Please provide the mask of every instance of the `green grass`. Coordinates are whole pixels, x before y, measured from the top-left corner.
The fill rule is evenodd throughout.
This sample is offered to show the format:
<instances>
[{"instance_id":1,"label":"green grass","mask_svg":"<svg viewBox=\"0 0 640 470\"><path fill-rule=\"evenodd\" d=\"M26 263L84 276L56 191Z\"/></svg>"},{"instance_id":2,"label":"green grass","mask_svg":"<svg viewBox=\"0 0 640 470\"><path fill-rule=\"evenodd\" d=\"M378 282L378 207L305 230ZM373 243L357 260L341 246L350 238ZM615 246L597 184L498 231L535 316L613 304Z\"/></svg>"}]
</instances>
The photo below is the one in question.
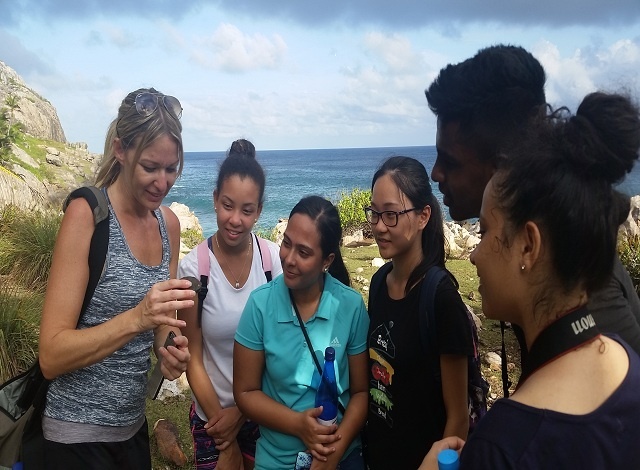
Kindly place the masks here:
<instances>
[{"instance_id":1,"label":"green grass","mask_svg":"<svg viewBox=\"0 0 640 470\"><path fill-rule=\"evenodd\" d=\"M40 292L45 290L52 258L53 248L60 224L61 218L59 214L52 212L21 212L11 207L6 207L0 215L0 273L7 274L10 280L20 286Z\"/></svg>"},{"instance_id":2,"label":"green grass","mask_svg":"<svg viewBox=\"0 0 640 470\"><path fill-rule=\"evenodd\" d=\"M148 423L152 461L152 468L157 470L164 469L194 469L193 460L193 448L189 422L189 410L191 403L191 393L187 390L184 397L170 397L163 400L146 400L146 415ZM181 447L187 458L187 465L180 467L164 459L160 454L158 450L153 430L154 425L158 419L165 419L174 423L178 429ZM155 365L156 359L152 352L152 364Z\"/></svg>"},{"instance_id":3,"label":"green grass","mask_svg":"<svg viewBox=\"0 0 640 470\"><path fill-rule=\"evenodd\" d=\"M41 294L20 290L19 287L10 285L0 279L0 383L5 381L28 368L34 361L38 351L39 322L43 299Z\"/></svg>"}]
</instances>

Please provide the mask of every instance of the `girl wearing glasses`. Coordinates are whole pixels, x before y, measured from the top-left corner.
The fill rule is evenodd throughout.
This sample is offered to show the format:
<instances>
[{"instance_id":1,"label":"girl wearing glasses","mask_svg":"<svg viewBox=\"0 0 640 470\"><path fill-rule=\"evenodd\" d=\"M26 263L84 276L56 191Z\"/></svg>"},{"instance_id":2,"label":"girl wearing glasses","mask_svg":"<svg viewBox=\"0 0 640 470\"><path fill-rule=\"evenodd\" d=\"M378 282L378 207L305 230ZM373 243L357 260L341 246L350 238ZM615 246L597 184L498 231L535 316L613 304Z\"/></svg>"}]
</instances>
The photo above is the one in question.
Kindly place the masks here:
<instances>
[{"instance_id":1,"label":"girl wearing glasses","mask_svg":"<svg viewBox=\"0 0 640 470\"><path fill-rule=\"evenodd\" d=\"M176 318L176 310L192 306L195 293L188 289L190 282L176 279L181 229L177 217L161 203L182 170L183 158L180 117L182 110L178 100L151 89L139 89L126 96L108 130L103 158L95 182L107 198L109 211L109 241L103 270L87 309L80 315L89 275L88 259L95 218L86 200L79 198L70 202L63 218L55 245L41 321L39 355L43 375L51 379L42 424L45 439L46 469L84 468L89 469L151 469L151 464L145 408L145 394L151 346L162 361L161 370L166 378L175 379L185 371L190 357L187 338L178 330L186 324ZM174 346L163 347L169 332L175 332Z\"/></svg>"},{"instance_id":2,"label":"girl wearing glasses","mask_svg":"<svg viewBox=\"0 0 640 470\"><path fill-rule=\"evenodd\" d=\"M259 470L286 470L310 468L302 463L310 454L313 459L312 468L364 470L359 432L365 420L367 407L366 336L368 319L362 295L349 287L349 275L342 258L340 244L342 233L338 211L331 202L318 196L307 196L292 209L280 249L283 274L252 292L241 317L235 337L234 356L234 395L239 408L260 426L261 435L257 443L255 468ZM339 399L337 424L326 426L316 421L322 410L315 406L315 393L321 378L317 367L323 364L325 349L328 345L335 349L335 365Z\"/></svg>"},{"instance_id":3,"label":"girl wearing glasses","mask_svg":"<svg viewBox=\"0 0 640 470\"><path fill-rule=\"evenodd\" d=\"M419 298L426 273L431 266L445 267L443 224L439 203L432 193L426 168L418 161L410 157L395 156L385 161L375 173L372 182L371 207L364 209L382 258L391 260L391 269L381 269L374 276L387 276L380 282L375 282L381 289L369 292L369 410L366 428L367 462L371 470L395 468L417 468L433 443L445 436L466 436L469 428L467 385L468 356L473 354L472 335L465 306L458 293L456 279L449 273L439 284L435 294L435 324L428 327L437 329L437 346L422 345L420 315L427 315L419 309ZM439 374L432 369L439 363Z\"/></svg>"},{"instance_id":4,"label":"girl wearing glasses","mask_svg":"<svg viewBox=\"0 0 640 470\"><path fill-rule=\"evenodd\" d=\"M488 318L512 322L522 328L528 350L515 394L494 404L466 443L452 437L436 443L420 468L437 470L437 453L445 448L461 449L460 469L564 469L568 470L637 468L640 457L640 394L640 357L618 334L601 334L597 323L587 309L588 296L606 283L613 270L619 226L626 220L630 207L629 197L614 189L637 161L640 149L640 110L625 96L597 92L586 96L573 117L564 107L531 124L530 134L502 159L485 189L480 214L481 242L470 255L479 275L483 310Z\"/></svg>"},{"instance_id":5,"label":"girl wearing glasses","mask_svg":"<svg viewBox=\"0 0 640 470\"><path fill-rule=\"evenodd\" d=\"M190 412L190 425L194 443L195 465L197 469L223 468L227 470L252 470L255 457L256 440L259 436L258 425L244 416L235 404L232 388L234 336L240 316L251 291L282 273L278 255L279 245L263 239L262 250L269 249L272 265L269 280L263 269L263 260L267 253L261 252L257 236L251 232L260 215L264 201L265 179L264 171L256 159L254 145L246 139L233 142L219 170L213 198L218 230L208 241L209 272L207 282L207 292L200 315L196 306L179 312L179 318L184 319L187 325L183 330L188 338L192 357L187 369L187 375L194 399ZM179 276L199 276L198 246L179 262Z\"/></svg>"}]
</instances>

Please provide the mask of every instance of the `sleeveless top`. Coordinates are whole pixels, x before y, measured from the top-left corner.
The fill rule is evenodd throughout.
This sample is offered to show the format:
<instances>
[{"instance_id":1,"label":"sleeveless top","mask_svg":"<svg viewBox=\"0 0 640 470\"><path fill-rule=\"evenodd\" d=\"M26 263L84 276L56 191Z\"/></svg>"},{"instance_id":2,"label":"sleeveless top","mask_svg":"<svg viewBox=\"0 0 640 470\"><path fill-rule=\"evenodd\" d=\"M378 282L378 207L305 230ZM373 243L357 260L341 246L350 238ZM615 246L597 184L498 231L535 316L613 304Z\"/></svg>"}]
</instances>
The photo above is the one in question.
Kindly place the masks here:
<instances>
[{"instance_id":1,"label":"sleeveless top","mask_svg":"<svg viewBox=\"0 0 640 470\"><path fill-rule=\"evenodd\" d=\"M114 427L131 426L144 420L147 375L150 368L150 350L153 346L154 336L152 329L137 335L120 349L97 363L55 378L50 384L44 415L55 420ZM160 208L155 210L154 214L158 221L162 242L163 255L160 265L148 266L139 262L131 252L109 200L109 241L104 270L85 313L80 319L78 329L88 328L100 324L137 305L144 297L153 284L170 278L169 266L171 255L170 245L166 225ZM59 440L48 436L45 428L45 438L52 440ZM54 434L64 434L56 430Z\"/></svg>"}]
</instances>

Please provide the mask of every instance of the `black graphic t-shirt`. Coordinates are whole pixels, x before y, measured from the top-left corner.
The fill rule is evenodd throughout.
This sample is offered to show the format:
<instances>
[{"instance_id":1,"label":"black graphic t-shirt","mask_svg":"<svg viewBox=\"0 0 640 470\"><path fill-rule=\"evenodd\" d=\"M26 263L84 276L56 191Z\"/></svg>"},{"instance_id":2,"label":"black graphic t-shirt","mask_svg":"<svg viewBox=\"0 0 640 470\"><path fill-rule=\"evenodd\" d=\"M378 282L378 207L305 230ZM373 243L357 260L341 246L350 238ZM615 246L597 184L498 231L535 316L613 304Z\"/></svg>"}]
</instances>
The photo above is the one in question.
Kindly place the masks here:
<instances>
[{"instance_id":1,"label":"black graphic t-shirt","mask_svg":"<svg viewBox=\"0 0 640 470\"><path fill-rule=\"evenodd\" d=\"M416 285L404 299L394 300L389 297L386 282L382 282L380 292L371 293L370 312L370 324L368 338L369 366L369 409L367 427L368 462L371 470L396 468L401 469L417 468L434 442L442 438L446 421L446 415L440 382L433 370L434 359L427 355L429 349L422 347L418 314L420 292L422 288L422 282ZM437 350L442 354L455 354L468 355L473 354L470 329L464 304L450 278L445 278L436 291L435 308L438 345Z\"/></svg>"}]
</instances>

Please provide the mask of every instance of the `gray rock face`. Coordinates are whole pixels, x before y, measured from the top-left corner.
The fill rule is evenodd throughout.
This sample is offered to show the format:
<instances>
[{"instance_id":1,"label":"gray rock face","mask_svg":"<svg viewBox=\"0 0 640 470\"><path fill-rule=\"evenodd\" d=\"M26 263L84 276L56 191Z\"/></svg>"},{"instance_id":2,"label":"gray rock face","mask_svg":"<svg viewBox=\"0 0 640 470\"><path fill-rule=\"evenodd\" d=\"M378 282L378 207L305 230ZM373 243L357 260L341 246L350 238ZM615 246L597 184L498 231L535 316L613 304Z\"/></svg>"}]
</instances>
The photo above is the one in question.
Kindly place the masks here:
<instances>
[{"instance_id":1,"label":"gray rock face","mask_svg":"<svg viewBox=\"0 0 640 470\"><path fill-rule=\"evenodd\" d=\"M23 124L25 132L41 139L46 139L66 143L66 139L55 108L51 103L29 88L15 71L0 61L0 107L5 107L6 96L13 95L17 97L19 108L14 110L12 119Z\"/></svg>"},{"instance_id":2,"label":"gray rock face","mask_svg":"<svg viewBox=\"0 0 640 470\"><path fill-rule=\"evenodd\" d=\"M12 123L21 123L24 132L38 139L53 142L39 145L44 152L44 158L36 155L42 155L42 150L28 154L29 147L22 144L23 149L13 143L11 150L12 156L0 171L0 208L12 204L27 210L42 208L52 205L57 208L70 189L93 181L100 155L89 153L86 143L67 144L63 130L55 109L51 103L29 88L15 71L0 61L0 108L5 108ZM16 97L16 108L11 110L6 101L9 96Z\"/></svg>"},{"instance_id":3,"label":"gray rock face","mask_svg":"<svg viewBox=\"0 0 640 470\"><path fill-rule=\"evenodd\" d=\"M43 194L32 188L25 180L30 179L30 173L26 172L23 174L10 173L0 166L0 208L10 204L14 205L23 210L37 210L43 206L44 198ZM36 183L31 180L33 184L40 184L36 179Z\"/></svg>"}]
</instances>

